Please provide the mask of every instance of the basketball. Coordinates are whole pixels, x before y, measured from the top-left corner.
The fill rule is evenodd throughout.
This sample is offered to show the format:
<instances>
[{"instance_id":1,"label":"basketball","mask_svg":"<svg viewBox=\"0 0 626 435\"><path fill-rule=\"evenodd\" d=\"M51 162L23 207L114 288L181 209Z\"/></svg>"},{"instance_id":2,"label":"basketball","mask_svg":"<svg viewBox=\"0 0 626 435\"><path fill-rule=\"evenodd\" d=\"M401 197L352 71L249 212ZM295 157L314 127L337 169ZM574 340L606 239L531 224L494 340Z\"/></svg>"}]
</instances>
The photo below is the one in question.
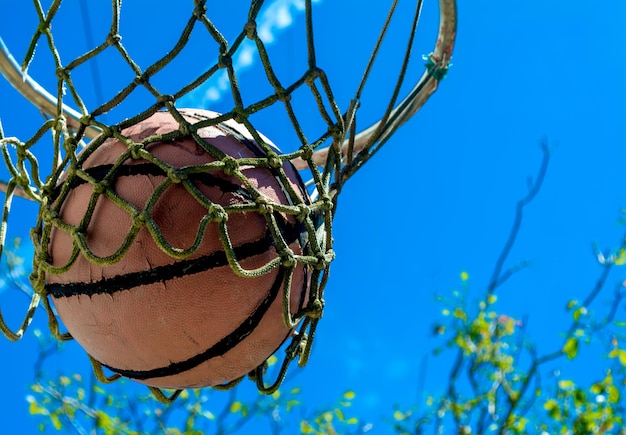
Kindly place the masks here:
<instances>
[{"instance_id":1,"label":"basketball","mask_svg":"<svg viewBox=\"0 0 626 435\"><path fill-rule=\"evenodd\" d=\"M259 268L279 257L266 214L273 216L287 245L295 255L304 255L307 233L296 216L275 210L265 213L253 210L259 195L266 204L294 205L311 202L296 169L288 162L282 165L283 176L270 166L238 165L247 182L227 171L212 166L204 171L201 166L220 161L220 156L198 143L198 137L225 155L221 161L265 157L266 153L244 126L232 120L197 129L196 140L190 136L152 142L146 138L177 131L180 125L169 112L158 112L121 132L128 141L113 137L82 151L78 158L83 160L79 176L64 175L49 201L58 218L51 231L48 252L52 265L62 272L46 274L46 289L61 320L71 335L96 360L109 370L153 387L182 389L220 385L245 375L261 365L293 332L283 323L283 295L286 278L291 269L280 263L268 272L250 278L239 275L230 267L228 252L234 252L237 261L245 271ZM292 273L290 311L293 315L307 303L310 277L305 265L298 263ZM204 110L178 109L190 124L214 118L219 114ZM150 158L129 154L129 143L142 143ZM222 242L220 224L225 222L232 250ZM263 141L273 148L273 144L261 134ZM60 196L64 182L68 185ZM228 214L215 212L228 209Z\"/></svg>"}]
</instances>

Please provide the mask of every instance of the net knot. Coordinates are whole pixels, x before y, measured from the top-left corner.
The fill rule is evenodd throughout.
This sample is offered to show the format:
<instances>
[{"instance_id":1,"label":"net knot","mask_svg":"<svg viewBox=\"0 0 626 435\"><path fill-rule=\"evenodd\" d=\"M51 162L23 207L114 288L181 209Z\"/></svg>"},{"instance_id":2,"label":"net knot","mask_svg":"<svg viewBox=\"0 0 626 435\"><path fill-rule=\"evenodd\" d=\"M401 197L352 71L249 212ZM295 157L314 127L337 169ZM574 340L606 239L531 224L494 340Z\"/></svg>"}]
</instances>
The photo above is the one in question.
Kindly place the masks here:
<instances>
[{"instance_id":1,"label":"net knot","mask_svg":"<svg viewBox=\"0 0 626 435\"><path fill-rule=\"evenodd\" d=\"M112 46L116 45L120 42L122 38L121 35L117 34L109 33L107 36L107 40L106 38L107 45Z\"/></svg>"},{"instance_id":2,"label":"net knot","mask_svg":"<svg viewBox=\"0 0 626 435\"><path fill-rule=\"evenodd\" d=\"M178 168L170 168L168 171L168 177L172 182L176 184L180 183L188 178L186 173L182 170Z\"/></svg>"},{"instance_id":3,"label":"net knot","mask_svg":"<svg viewBox=\"0 0 626 435\"><path fill-rule=\"evenodd\" d=\"M245 124L246 121L248 116L244 109L240 107L236 107L231 111L233 120L241 124Z\"/></svg>"},{"instance_id":4,"label":"net knot","mask_svg":"<svg viewBox=\"0 0 626 435\"><path fill-rule=\"evenodd\" d=\"M133 160L138 160L142 159L142 153L144 150L144 145L141 143L134 142L129 146L130 156Z\"/></svg>"},{"instance_id":5,"label":"net knot","mask_svg":"<svg viewBox=\"0 0 626 435\"><path fill-rule=\"evenodd\" d=\"M315 80L321 76L323 72L321 69L317 68L313 68L306 72L306 74L305 81L307 85L311 86L313 85Z\"/></svg>"},{"instance_id":6,"label":"net knot","mask_svg":"<svg viewBox=\"0 0 626 435\"><path fill-rule=\"evenodd\" d=\"M302 354L306 346L307 340L308 338L306 333L298 333L297 339L292 342L285 350L286 357L288 360L292 360Z\"/></svg>"},{"instance_id":7,"label":"net knot","mask_svg":"<svg viewBox=\"0 0 626 435\"><path fill-rule=\"evenodd\" d=\"M43 209L42 212L42 219L47 222L50 222L58 217L58 212L54 210L47 209Z\"/></svg>"},{"instance_id":8,"label":"net knot","mask_svg":"<svg viewBox=\"0 0 626 435\"><path fill-rule=\"evenodd\" d=\"M36 250L35 254L34 255L34 262L38 264L41 264L50 263L51 259L51 255L49 254L47 250L43 249L44 250Z\"/></svg>"},{"instance_id":9,"label":"net knot","mask_svg":"<svg viewBox=\"0 0 626 435\"><path fill-rule=\"evenodd\" d=\"M92 120L93 119L91 115L87 114L80 117L79 121L81 124L86 126L91 124Z\"/></svg>"},{"instance_id":10,"label":"net knot","mask_svg":"<svg viewBox=\"0 0 626 435\"><path fill-rule=\"evenodd\" d=\"M101 136L109 138L115 136L116 133L119 133L119 129L117 126L113 125L109 126L109 125L104 124L101 126L102 130Z\"/></svg>"},{"instance_id":11,"label":"net knot","mask_svg":"<svg viewBox=\"0 0 626 435\"><path fill-rule=\"evenodd\" d=\"M312 300L307 307L306 312L307 310L307 316L312 318L319 319L322 317L324 305L324 301L319 298L315 298L317 299Z\"/></svg>"},{"instance_id":12,"label":"net knot","mask_svg":"<svg viewBox=\"0 0 626 435\"><path fill-rule=\"evenodd\" d=\"M307 160L307 161L311 159L314 153L313 147L309 144L305 144L300 148L300 152L301 152L300 156L303 160Z\"/></svg>"},{"instance_id":13,"label":"net knot","mask_svg":"<svg viewBox=\"0 0 626 435\"><path fill-rule=\"evenodd\" d=\"M271 152L267 152L267 163L269 167L274 169L278 169L282 167L283 163L279 156L275 153Z\"/></svg>"},{"instance_id":14,"label":"net knot","mask_svg":"<svg viewBox=\"0 0 626 435\"><path fill-rule=\"evenodd\" d=\"M45 35L50 35L50 24L49 24L45 21L41 21L37 27L37 32L42 34Z\"/></svg>"},{"instance_id":15,"label":"net knot","mask_svg":"<svg viewBox=\"0 0 626 435\"><path fill-rule=\"evenodd\" d=\"M105 180L101 181L101 182L94 184L93 189L95 194L99 195L104 194L109 187L109 182Z\"/></svg>"},{"instance_id":16,"label":"net knot","mask_svg":"<svg viewBox=\"0 0 626 435\"><path fill-rule=\"evenodd\" d=\"M46 184L42 186L41 193L42 200L41 202L42 206L46 207L49 203L49 199L53 194L54 190L54 186L51 184Z\"/></svg>"},{"instance_id":17,"label":"net knot","mask_svg":"<svg viewBox=\"0 0 626 435\"><path fill-rule=\"evenodd\" d=\"M145 224L149 219L148 213L144 211L137 211L133 217L133 226L137 228L138 227L143 227Z\"/></svg>"},{"instance_id":18,"label":"net knot","mask_svg":"<svg viewBox=\"0 0 626 435\"><path fill-rule=\"evenodd\" d=\"M282 87L276 89L276 95L279 101L283 102L287 102L291 100L291 93L290 93L283 88Z\"/></svg>"},{"instance_id":19,"label":"net knot","mask_svg":"<svg viewBox=\"0 0 626 435\"><path fill-rule=\"evenodd\" d=\"M67 81L70 75L70 70L66 68L62 67L58 67L56 71L57 78L62 81Z\"/></svg>"},{"instance_id":20,"label":"net knot","mask_svg":"<svg viewBox=\"0 0 626 435\"><path fill-rule=\"evenodd\" d=\"M174 97L174 96L167 94L162 94L164 95L159 95L158 99L158 103L162 104L164 106L174 105L175 101L176 101Z\"/></svg>"},{"instance_id":21,"label":"net knot","mask_svg":"<svg viewBox=\"0 0 626 435\"><path fill-rule=\"evenodd\" d=\"M302 203L297 205L297 206L299 210L297 214L296 215L296 219L301 222L304 222L309 216L311 212L311 211L310 207L303 203Z\"/></svg>"},{"instance_id":22,"label":"net knot","mask_svg":"<svg viewBox=\"0 0 626 435\"><path fill-rule=\"evenodd\" d=\"M140 74L135 77L133 81L136 85L144 85L149 83L149 76L148 76L144 74Z\"/></svg>"},{"instance_id":23,"label":"net knot","mask_svg":"<svg viewBox=\"0 0 626 435\"><path fill-rule=\"evenodd\" d=\"M261 196L257 198L255 202L258 207L258 212L263 215L268 215L272 214L274 210L272 205L268 202L266 198L262 196Z\"/></svg>"},{"instance_id":24,"label":"net knot","mask_svg":"<svg viewBox=\"0 0 626 435\"><path fill-rule=\"evenodd\" d=\"M198 20L202 20L204 17L207 10L207 7L203 4L197 4L195 8L194 7L193 16Z\"/></svg>"},{"instance_id":25,"label":"net knot","mask_svg":"<svg viewBox=\"0 0 626 435\"><path fill-rule=\"evenodd\" d=\"M323 204L323 208L326 210L332 210L333 206L333 201L329 193L325 193L321 196L321 200Z\"/></svg>"},{"instance_id":26,"label":"net knot","mask_svg":"<svg viewBox=\"0 0 626 435\"><path fill-rule=\"evenodd\" d=\"M316 253L317 263L313 266L318 270L323 270L327 268L329 262L326 258L325 254L320 252L321 253Z\"/></svg>"},{"instance_id":27,"label":"net knot","mask_svg":"<svg viewBox=\"0 0 626 435\"><path fill-rule=\"evenodd\" d=\"M22 161L27 158L28 154L27 148L24 146L18 146L16 147L15 148L15 152L18 159L18 163L20 161Z\"/></svg>"},{"instance_id":28,"label":"net knot","mask_svg":"<svg viewBox=\"0 0 626 435\"><path fill-rule=\"evenodd\" d=\"M230 55L226 53L221 53L218 59L218 64L217 64L219 68L227 68L232 66L232 59Z\"/></svg>"},{"instance_id":29,"label":"net knot","mask_svg":"<svg viewBox=\"0 0 626 435\"><path fill-rule=\"evenodd\" d=\"M296 266L297 262L295 258L292 250L288 248L286 248L284 252L281 253L281 265L287 268L292 268Z\"/></svg>"},{"instance_id":30,"label":"net knot","mask_svg":"<svg viewBox=\"0 0 626 435\"><path fill-rule=\"evenodd\" d=\"M244 26L245 34L246 32L246 37L249 39L253 39L256 37L257 33L257 25L256 21L252 20L249 20Z\"/></svg>"},{"instance_id":31,"label":"net knot","mask_svg":"<svg viewBox=\"0 0 626 435\"><path fill-rule=\"evenodd\" d=\"M340 139L344 137L345 131L344 127L336 123L334 123L329 125L329 127L328 131L330 135L337 139Z\"/></svg>"},{"instance_id":32,"label":"net knot","mask_svg":"<svg viewBox=\"0 0 626 435\"><path fill-rule=\"evenodd\" d=\"M221 206L217 204L212 204L209 208L209 215L211 216L211 220L219 224L220 223L226 222L228 219L228 215L222 206Z\"/></svg>"},{"instance_id":33,"label":"net knot","mask_svg":"<svg viewBox=\"0 0 626 435\"><path fill-rule=\"evenodd\" d=\"M61 115L54 120L53 129L57 132L61 132L65 130L67 125L66 120L66 118L62 115Z\"/></svg>"},{"instance_id":34,"label":"net knot","mask_svg":"<svg viewBox=\"0 0 626 435\"><path fill-rule=\"evenodd\" d=\"M223 166L224 165L222 169L223 173L228 176L233 176L239 168L239 163L234 157L227 155L222 159Z\"/></svg>"}]
</instances>

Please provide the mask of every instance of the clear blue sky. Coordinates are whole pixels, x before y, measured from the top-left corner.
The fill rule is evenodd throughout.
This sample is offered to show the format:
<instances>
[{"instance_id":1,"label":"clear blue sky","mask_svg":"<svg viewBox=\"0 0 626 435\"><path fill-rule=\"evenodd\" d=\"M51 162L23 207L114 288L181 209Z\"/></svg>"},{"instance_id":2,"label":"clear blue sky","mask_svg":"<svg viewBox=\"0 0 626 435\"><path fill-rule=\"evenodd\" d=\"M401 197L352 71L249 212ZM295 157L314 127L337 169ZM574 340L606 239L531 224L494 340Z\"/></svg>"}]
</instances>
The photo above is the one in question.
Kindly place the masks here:
<instances>
[{"instance_id":1,"label":"clear blue sky","mask_svg":"<svg viewBox=\"0 0 626 435\"><path fill-rule=\"evenodd\" d=\"M336 256L326 294L326 308L311 360L292 383L302 385L311 409L333 404L345 390L356 390L354 413L374 422L374 433L387 433L379 416L392 414L394 405L407 406L422 398L417 389L419 366L437 343L430 337L431 325L439 316L442 306L434 303L435 295L447 295L458 286L461 270L469 273L470 299L479 298L510 229L516 201L527 193L527 178L536 174L541 158L539 142L546 139L554 155L541 193L528 210L518 243L511 255L509 266L526 259L531 265L500 290L498 309L516 318L527 316L528 336L543 353L559 347L567 316L563 308L568 300L585 296L599 273L590 249L595 241L603 248L618 246L625 227L618 224L626 203L626 33L624 26L626 6L619 0L591 4L580 0L508 2L480 0L460 4L457 42L451 70L435 96L347 185L340 198L335 224ZM338 2L322 0L315 4L317 62L327 73L339 104L344 111L354 92L390 2L346 0ZM124 2L121 30L124 44L138 60L154 61L173 41L189 14L187 3L155 2ZM28 417L26 400L37 345L30 334L16 345L0 339L0 362L5 378L0 416L8 433L38 433L34 421ZM372 74L359 114L362 127L379 118L399 65L414 3L403 0L381 57ZM292 23L284 28L268 27L277 41L270 47L286 82L304 70L303 15L291 7ZM20 61L35 28L31 2L5 1L0 16L0 36ZM40 124L41 117L5 81L0 81L0 118L6 135L27 138ZM78 2L66 1L53 32L65 62L86 49ZM417 80L422 70L421 55L431 51L437 24L437 2L426 0L410 75ZM17 199L10 220L10 236L27 237L27 230L35 224L35 207ZM425 390L440 394L451 361L428 357ZM104 55L99 65L106 95L117 91L118 72L125 84L129 73ZM210 9L227 37L239 30L245 18L210 0ZM165 88L178 74L191 76L209 65L213 59L188 55L159 84ZM42 44L28 73L47 87L54 88L54 74ZM293 139L282 124L260 118L256 125L281 148L288 151ZM49 370L86 370L87 360L74 343ZM0 295L2 312L15 321L27 307L25 296L5 293ZM92 33L101 42L108 26L108 9L90 3ZM186 102L218 111L229 111L228 99L210 101L198 94ZM240 73L252 93L261 70L258 61ZM93 106L97 97L88 87L91 71L85 70L81 79L87 104ZM389 211L385 214L369 212L361 206L374 198ZM314 128L316 112L302 112L306 125ZM38 313L34 326L45 328L45 313ZM586 376L580 369L563 368L574 376ZM624 280L623 269L612 276L613 281ZM146 33L148 20L155 20L153 33ZM219 82L206 94L219 95ZM131 103L140 107L144 101L141 94ZM114 119L127 115L121 110L110 115Z\"/></svg>"}]
</instances>

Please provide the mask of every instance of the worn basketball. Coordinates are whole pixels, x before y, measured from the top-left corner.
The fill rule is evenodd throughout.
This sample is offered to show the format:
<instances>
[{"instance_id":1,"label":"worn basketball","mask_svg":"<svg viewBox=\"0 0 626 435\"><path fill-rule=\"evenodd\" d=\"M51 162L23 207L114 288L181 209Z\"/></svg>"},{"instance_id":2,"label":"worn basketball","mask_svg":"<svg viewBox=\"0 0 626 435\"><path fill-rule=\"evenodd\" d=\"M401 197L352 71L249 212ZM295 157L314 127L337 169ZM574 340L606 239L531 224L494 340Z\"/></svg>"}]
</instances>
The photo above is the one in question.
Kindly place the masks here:
<instances>
[{"instance_id":1,"label":"worn basketball","mask_svg":"<svg viewBox=\"0 0 626 435\"><path fill-rule=\"evenodd\" d=\"M112 371L151 386L166 388L179 388L214 386L236 379L252 371L274 353L292 332L284 325L282 296L286 268L280 266L263 275L251 278L237 276L229 265L216 222L211 220L202 231L202 223L210 218L210 203L225 206L255 204L251 189L238 179L219 170L191 171L187 176L197 191L193 195L181 182L165 186L168 172L154 162L130 156L119 166L115 163L128 149L128 145L110 137L95 149L86 148L82 168L87 176L71 179L69 194L56 197L52 204L63 224L55 224L51 233L49 252L54 268L72 264L65 273L47 275L47 290L62 322L70 333L93 358ZM249 210L245 212L228 213L227 228L237 259L245 270L257 268L278 257L275 244L263 215ZM202 139L233 158L265 157L265 153L242 124L231 120L196 131ZM145 149L158 160L175 169L217 161L189 136L181 139L146 144ZM240 170L267 201L288 204L294 203L274 169L241 165ZM180 126L168 112L158 112L147 119L123 131L123 135L137 143L151 136L176 131ZM273 211L288 247L297 255L302 254L306 243L306 231L295 217ZM294 314L307 302L309 282L306 267L299 263L293 274L290 307ZM154 240L157 228L164 241L178 252L187 251L198 237L204 237L198 250L190 256L178 259L163 251ZM295 202L310 202L298 173L288 162L282 166L292 187L299 195ZM181 109L186 121L193 123L217 116L213 111ZM120 259L104 266L95 265L84 252L90 252L101 258L113 255L127 249ZM125 204L148 217L134 238L129 236L133 227L133 213ZM83 222L90 203L96 203L90 220ZM109 190L97 187L105 182Z\"/></svg>"}]
</instances>

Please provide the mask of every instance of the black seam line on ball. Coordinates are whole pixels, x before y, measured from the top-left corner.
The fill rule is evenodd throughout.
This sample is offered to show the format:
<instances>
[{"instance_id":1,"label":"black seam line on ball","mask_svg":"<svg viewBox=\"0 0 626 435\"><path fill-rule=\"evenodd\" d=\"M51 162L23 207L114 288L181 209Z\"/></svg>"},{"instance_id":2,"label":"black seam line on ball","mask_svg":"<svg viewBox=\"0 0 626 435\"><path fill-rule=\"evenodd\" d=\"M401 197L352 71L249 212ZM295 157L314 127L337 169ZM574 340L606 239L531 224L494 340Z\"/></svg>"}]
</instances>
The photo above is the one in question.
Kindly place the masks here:
<instances>
[{"instance_id":1,"label":"black seam line on ball","mask_svg":"<svg viewBox=\"0 0 626 435\"><path fill-rule=\"evenodd\" d=\"M173 362L168 366L147 370L128 370L115 368L102 363L102 365L112 371L128 378L139 380L144 380L175 375L188 371L196 367L210 359L223 355L236 346L253 332L259 324L276 298L282 286L282 282L284 277L284 270L280 266L279 271L267 297L261 302L249 317L248 317L230 333L215 344L204 351L186 360L178 362Z\"/></svg>"},{"instance_id":2,"label":"black seam line on ball","mask_svg":"<svg viewBox=\"0 0 626 435\"><path fill-rule=\"evenodd\" d=\"M252 201L252 196L240 186L227 180L208 173L204 172L202 173L193 173L188 175L188 178L193 181L197 181L209 187L218 187L220 191L228 193L238 193L246 199ZM135 165L122 165L117 168L114 179L122 177L144 175L162 176L166 177L167 173L160 167L152 163L143 163ZM110 164L91 167L83 171L98 182L102 181L109 173L114 166ZM85 179L75 176L70 183L70 189L74 189L78 186L89 183ZM59 184L54 189L51 196L51 202L55 201L59 195L63 184Z\"/></svg>"},{"instance_id":3,"label":"black seam line on ball","mask_svg":"<svg viewBox=\"0 0 626 435\"><path fill-rule=\"evenodd\" d=\"M167 265L160 266L147 270L129 273L92 282L54 283L46 283L46 292L56 298L69 297L80 295L111 294L143 285L148 285L158 282L166 282L173 279L202 272L218 267L229 266L225 251L221 250L195 259L183 260ZM241 260L265 253L274 243L271 233L267 232L263 237L255 241L244 243L233 248L237 259ZM306 231L301 223L291 224L277 219L282 234L288 245L301 240Z\"/></svg>"}]
</instances>

